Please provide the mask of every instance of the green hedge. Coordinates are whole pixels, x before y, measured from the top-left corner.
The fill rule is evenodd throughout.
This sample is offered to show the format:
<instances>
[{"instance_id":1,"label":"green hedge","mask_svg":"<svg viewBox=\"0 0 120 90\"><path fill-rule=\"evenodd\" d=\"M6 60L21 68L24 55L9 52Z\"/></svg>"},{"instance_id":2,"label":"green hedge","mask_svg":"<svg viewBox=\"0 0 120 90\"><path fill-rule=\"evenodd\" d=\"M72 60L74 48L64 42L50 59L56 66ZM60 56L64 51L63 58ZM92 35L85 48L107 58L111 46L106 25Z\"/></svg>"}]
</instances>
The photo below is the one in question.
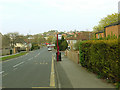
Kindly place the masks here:
<instances>
[{"instance_id":1,"label":"green hedge","mask_svg":"<svg viewBox=\"0 0 120 90\"><path fill-rule=\"evenodd\" d=\"M120 82L120 59L118 54L120 49L120 46L118 49L118 41L117 39L115 40L93 40L85 41L80 43L80 50L79 48L80 54L80 62L83 67L85 67L91 71L97 74L101 78L105 78L106 80L106 78L110 81L115 82L113 83Z\"/></svg>"}]
</instances>

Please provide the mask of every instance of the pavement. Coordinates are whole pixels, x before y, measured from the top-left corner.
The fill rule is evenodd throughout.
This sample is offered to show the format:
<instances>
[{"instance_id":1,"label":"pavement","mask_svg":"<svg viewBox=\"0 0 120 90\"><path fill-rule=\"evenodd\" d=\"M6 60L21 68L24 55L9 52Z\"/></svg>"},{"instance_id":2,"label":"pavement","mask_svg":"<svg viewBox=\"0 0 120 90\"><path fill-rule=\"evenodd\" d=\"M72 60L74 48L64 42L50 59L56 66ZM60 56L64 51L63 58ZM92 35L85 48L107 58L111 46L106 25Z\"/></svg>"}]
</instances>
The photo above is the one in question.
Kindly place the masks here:
<instances>
[{"instance_id":1,"label":"pavement","mask_svg":"<svg viewBox=\"0 0 120 90\"><path fill-rule=\"evenodd\" d=\"M108 83L101 79L98 79L96 75L91 72L88 71L79 64L74 63L73 61L69 59L65 56L64 52L62 52L61 57L62 57L62 61L57 62L55 58L54 57L55 61L55 70L57 78L57 84L58 88L109 88L110 90L113 89L111 90L116 90L115 87L116 86L111 85L113 84Z\"/></svg>"}]
</instances>

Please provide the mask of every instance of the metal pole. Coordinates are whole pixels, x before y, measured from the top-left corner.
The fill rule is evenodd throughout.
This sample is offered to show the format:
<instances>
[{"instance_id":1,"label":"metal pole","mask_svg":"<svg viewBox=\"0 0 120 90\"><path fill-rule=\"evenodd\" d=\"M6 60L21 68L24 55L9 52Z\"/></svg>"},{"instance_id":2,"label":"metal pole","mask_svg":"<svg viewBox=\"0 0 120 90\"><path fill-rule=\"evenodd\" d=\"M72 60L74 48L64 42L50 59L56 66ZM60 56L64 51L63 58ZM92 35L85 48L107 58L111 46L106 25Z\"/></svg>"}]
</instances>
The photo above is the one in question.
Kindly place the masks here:
<instances>
[{"instance_id":1,"label":"metal pole","mask_svg":"<svg viewBox=\"0 0 120 90\"><path fill-rule=\"evenodd\" d=\"M57 36L57 62L59 58L59 50L58 39L58 33Z\"/></svg>"}]
</instances>

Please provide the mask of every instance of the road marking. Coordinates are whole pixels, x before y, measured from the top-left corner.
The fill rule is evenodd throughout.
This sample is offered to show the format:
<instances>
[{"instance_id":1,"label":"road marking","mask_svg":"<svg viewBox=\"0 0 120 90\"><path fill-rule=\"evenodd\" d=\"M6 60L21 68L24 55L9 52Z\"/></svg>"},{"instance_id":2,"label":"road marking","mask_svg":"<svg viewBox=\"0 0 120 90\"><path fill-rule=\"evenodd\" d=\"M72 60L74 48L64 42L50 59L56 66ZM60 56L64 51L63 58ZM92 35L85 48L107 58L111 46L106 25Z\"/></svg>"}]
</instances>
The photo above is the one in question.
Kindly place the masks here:
<instances>
[{"instance_id":1,"label":"road marking","mask_svg":"<svg viewBox=\"0 0 120 90\"><path fill-rule=\"evenodd\" d=\"M15 70L19 68L17 68L12 69Z\"/></svg>"},{"instance_id":2,"label":"road marking","mask_svg":"<svg viewBox=\"0 0 120 90\"><path fill-rule=\"evenodd\" d=\"M51 70L50 83L50 87L55 87L55 77L54 68L54 64L53 55L52 58Z\"/></svg>"},{"instance_id":3,"label":"road marking","mask_svg":"<svg viewBox=\"0 0 120 90\"><path fill-rule=\"evenodd\" d=\"M55 87L31 87L34 88L57 88Z\"/></svg>"},{"instance_id":4,"label":"road marking","mask_svg":"<svg viewBox=\"0 0 120 90\"><path fill-rule=\"evenodd\" d=\"M40 55L40 53L37 54Z\"/></svg>"},{"instance_id":5,"label":"road marking","mask_svg":"<svg viewBox=\"0 0 120 90\"><path fill-rule=\"evenodd\" d=\"M1 71L0 74L4 73L4 71Z\"/></svg>"},{"instance_id":6,"label":"road marking","mask_svg":"<svg viewBox=\"0 0 120 90\"><path fill-rule=\"evenodd\" d=\"M41 54L39 52L35 57L37 57Z\"/></svg>"},{"instance_id":7,"label":"road marking","mask_svg":"<svg viewBox=\"0 0 120 90\"><path fill-rule=\"evenodd\" d=\"M20 62L22 63L19 63L13 66L14 67L20 66L19 65L24 63L25 62Z\"/></svg>"},{"instance_id":8,"label":"road marking","mask_svg":"<svg viewBox=\"0 0 120 90\"><path fill-rule=\"evenodd\" d=\"M2 76L3 77L7 75L9 74L7 73Z\"/></svg>"}]
</instances>

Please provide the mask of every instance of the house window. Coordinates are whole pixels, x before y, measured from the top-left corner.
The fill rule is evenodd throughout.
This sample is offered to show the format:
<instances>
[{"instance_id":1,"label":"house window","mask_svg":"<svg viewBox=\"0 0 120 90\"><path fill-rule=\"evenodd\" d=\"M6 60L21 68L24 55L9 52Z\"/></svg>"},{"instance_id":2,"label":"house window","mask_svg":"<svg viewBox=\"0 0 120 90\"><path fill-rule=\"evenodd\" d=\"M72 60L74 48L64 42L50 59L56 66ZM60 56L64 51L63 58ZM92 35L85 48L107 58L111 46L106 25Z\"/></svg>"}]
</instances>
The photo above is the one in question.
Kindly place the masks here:
<instances>
[{"instance_id":1,"label":"house window","mask_svg":"<svg viewBox=\"0 0 120 90\"><path fill-rule=\"evenodd\" d=\"M98 33L98 40L100 36Z\"/></svg>"}]
</instances>

